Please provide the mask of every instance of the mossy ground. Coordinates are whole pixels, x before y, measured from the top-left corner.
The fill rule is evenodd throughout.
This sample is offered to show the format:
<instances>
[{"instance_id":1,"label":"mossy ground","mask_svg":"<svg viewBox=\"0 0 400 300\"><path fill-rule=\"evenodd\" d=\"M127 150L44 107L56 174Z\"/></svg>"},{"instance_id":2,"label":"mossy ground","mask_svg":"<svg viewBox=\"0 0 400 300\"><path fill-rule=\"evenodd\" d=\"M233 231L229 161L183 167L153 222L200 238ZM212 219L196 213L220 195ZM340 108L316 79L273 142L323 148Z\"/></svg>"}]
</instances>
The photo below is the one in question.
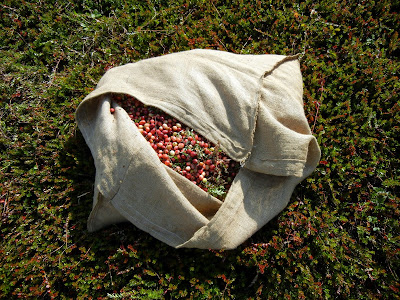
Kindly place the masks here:
<instances>
[{"instance_id":1,"label":"mossy ground","mask_svg":"<svg viewBox=\"0 0 400 300\"><path fill-rule=\"evenodd\" d=\"M398 1L290 1L162 1L95 1L7 1L0 3L0 77L0 205L1 215L0 268L0 297L6 299L22 298L91 299L123 298L154 299L231 299L400 299L399 191L400 51L400 5ZM208 251L192 249L175 250L128 224L116 225L95 233L86 232L86 220L91 209L95 171L91 155L75 123L74 111L108 68L142 59L194 48L208 48L246 54L301 54L301 64L304 80L304 99L306 115L322 150L321 162L314 173L295 189L289 207L235 251Z\"/></svg>"}]
</instances>

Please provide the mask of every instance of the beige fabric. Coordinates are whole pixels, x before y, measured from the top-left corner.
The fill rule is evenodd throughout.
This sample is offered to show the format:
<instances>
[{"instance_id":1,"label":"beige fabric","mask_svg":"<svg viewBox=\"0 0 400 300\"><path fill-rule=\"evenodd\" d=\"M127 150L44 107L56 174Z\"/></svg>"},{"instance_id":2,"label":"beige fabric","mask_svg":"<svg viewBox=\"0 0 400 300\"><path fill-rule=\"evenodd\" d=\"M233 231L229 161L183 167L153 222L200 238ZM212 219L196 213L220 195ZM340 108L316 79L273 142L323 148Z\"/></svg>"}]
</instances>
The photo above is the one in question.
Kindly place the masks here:
<instances>
[{"instance_id":1,"label":"beige fabric","mask_svg":"<svg viewBox=\"0 0 400 300\"><path fill-rule=\"evenodd\" d=\"M76 111L77 122L94 158L96 169L95 188L93 208L88 221L88 231L94 231L116 222L128 221L162 241L174 247L188 247L222 249L231 249L238 246L284 209L288 202L295 186L311 173L319 162L320 152L316 139L312 136L303 110L302 93L302 79L297 58L277 55L241 55L212 50L192 50L144 60L111 69L103 76L95 90L86 97ZM161 163L152 147L142 136L125 111L111 100L110 93L123 93L131 95L145 104L157 107L189 126L222 148L233 159L242 163L242 167L235 179L224 202L212 197L185 178ZM110 107L115 107L115 114L110 114Z\"/></svg>"}]
</instances>

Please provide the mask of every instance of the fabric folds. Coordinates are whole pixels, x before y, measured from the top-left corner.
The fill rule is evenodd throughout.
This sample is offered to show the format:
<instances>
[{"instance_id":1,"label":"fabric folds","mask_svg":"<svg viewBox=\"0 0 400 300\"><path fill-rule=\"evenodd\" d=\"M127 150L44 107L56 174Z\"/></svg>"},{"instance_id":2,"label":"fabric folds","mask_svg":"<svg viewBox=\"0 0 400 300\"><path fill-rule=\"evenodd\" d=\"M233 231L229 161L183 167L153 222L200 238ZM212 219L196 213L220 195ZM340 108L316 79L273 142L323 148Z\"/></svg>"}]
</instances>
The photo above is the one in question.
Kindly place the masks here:
<instances>
[{"instance_id":1,"label":"fabric folds","mask_svg":"<svg viewBox=\"0 0 400 300\"><path fill-rule=\"evenodd\" d=\"M242 55L219 51L198 49L151 58L111 69L100 80L95 90L84 99L76 111L76 120L94 158L96 170L95 187L93 206L88 222L88 231L95 231L113 223L129 221L139 228L171 246L220 249L231 249L237 247L285 208L296 185L312 173L319 161L320 149L310 130L303 108L302 93L302 78L297 57L276 55ZM111 100L111 93L121 93L130 95L147 105L159 108L221 147L233 160L241 162L242 166L231 187L224 202L212 197L187 179L161 163L153 149L140 133L125 111ZM115 112L111 115L110 107L115 107Z\"/></svg>"}]
</instances>

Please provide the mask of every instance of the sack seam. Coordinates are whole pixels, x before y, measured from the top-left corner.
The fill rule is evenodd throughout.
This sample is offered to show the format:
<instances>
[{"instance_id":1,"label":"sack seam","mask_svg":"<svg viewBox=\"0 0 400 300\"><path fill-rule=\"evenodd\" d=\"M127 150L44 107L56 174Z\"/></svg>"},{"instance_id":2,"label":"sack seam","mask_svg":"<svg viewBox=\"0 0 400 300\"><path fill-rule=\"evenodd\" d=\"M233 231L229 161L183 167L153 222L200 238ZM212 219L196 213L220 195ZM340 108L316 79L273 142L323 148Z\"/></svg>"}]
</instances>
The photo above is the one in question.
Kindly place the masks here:
<instances>
[{"instance_id":1,"label":"sack seam","mask_svg":"<svg viewBox=\"0 0 400 300\"><path fill-rule=\"evenodd\" d=\"M265 78L271 74L276 69L281 65L286 62L289 61L296 59L300 56L300 54L296 54L296 55L287 56L285 57L281 60L276 63L275 64L270 70L265 71L261 77L259 79L259 84L256 96L257 98L257 105L255 117L254 126L251 133L251 144L252 146L250 150L244 158L240 161L240 165L243 167L249 159L252 153L252 149L254 144L255 131L256 131L259 112L260 108L261 100L261 90L263 83L264 78Z\"/></svg>"}]
</instances>

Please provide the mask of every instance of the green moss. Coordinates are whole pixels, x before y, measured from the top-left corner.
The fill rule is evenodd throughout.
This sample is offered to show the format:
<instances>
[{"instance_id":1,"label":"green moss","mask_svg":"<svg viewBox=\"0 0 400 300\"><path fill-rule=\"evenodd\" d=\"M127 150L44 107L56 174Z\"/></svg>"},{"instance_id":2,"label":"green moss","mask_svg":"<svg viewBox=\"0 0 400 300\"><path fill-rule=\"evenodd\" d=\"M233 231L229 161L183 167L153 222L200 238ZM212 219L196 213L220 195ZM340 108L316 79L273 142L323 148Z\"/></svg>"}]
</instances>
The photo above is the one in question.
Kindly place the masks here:
<instances>
[{"instance_id":1,"label":"green moss","mask_svg":"<svg viewBox=\"0 0 400 300\"><path fill-rule=\"evenodd\" d=\"M113 298L184 299L335 299L400 299L399 220L399 123L400 119L399 4L395 1L304 1L294 4L290 1L128 1L87 1L77 4L67 1L6 1L1 4L0 83L0 290L1 298L109 299ZM119 224L89 235L86 229L86 221L91 208L95 170L90 152L75 124L74 113L78 104L94 87L106 70L112 67L150 57L195 48L208 48L246 54L289 54L302 53L301 62L304 84L305 113L322 149L321 162L316 171L296 188L289 206L276 218L235 251L210 251L191 249L172 249L129 224Z\"/></svg>"}]
</instances>

